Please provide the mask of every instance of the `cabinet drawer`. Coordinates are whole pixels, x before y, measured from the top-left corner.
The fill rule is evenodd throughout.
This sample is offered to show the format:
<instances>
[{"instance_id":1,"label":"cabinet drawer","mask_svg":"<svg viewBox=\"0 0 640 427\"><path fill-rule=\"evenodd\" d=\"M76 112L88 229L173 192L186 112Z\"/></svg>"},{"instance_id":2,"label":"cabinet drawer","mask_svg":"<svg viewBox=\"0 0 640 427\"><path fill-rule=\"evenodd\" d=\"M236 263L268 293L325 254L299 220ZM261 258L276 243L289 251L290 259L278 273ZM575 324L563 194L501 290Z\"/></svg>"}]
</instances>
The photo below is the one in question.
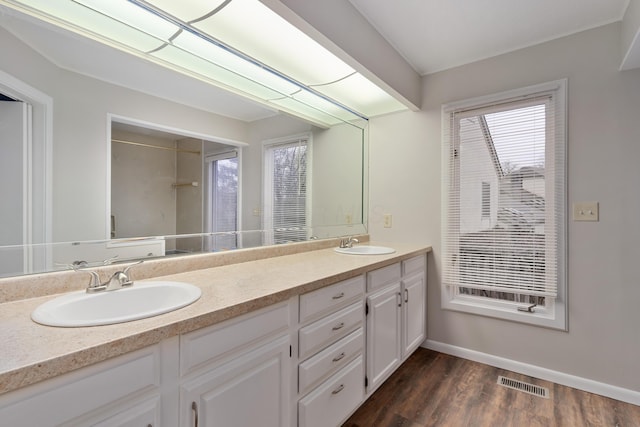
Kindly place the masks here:
<instances>
[{"instance_id":1,"label":"cabinet drawer","mask_svg":"<svg viewBox=\"0 0 640 427\"><path fill-rule=\"evenodd\" d=\"M364 396L364 373L362 357L361 355L305 397L298 402L298 409L299 427L318 427L337 426L361 403Z\"/></svg>"},{"instance_id":2,"label":"cabinet drawer","mask_svg":"<svg viewBox=\"0 0 640 427\"><path fill-rule=\"evenodd\" d=\"M299 355L302 359L306 357L352 331L362 324L364 312L363 307L363 302L360 301L341 310L315 322L299 330Z\"/></svg>"},{"instance_id":3,"label":"cabinet drawer","mask_svg":"<svg viewBox=\"0 0 640 427\"><path fill-rule=\"evenodd\" d=\"M209 327L198 330L181 336L180 347L180 375L186 375L204 365L266 337L271 336L288 328L289 324L289 304L278 304L256 312Z\"/></svg>"},{"instance_id":4,"label":"cabinet drawer","mask_svg":"<svg viewBox=\"0 0 640 427\"><path fill-rule=\"evenodd\" d=\"M161 426L161 400L159 396L153 397L153 399L136 404L131 407L113 414L108 415L95 420L77 420L73 422L73 426L82 425L89 425L93 427L127 427L150 426Z\"/></svg>"},{"instance_id":5,"label":"cabinet drawer","mask_svg":"<svg viewBox=\"0 0 640 427\"><path fill-rule=\"evenodd\" d=\"M372 291L380 288L386 285L391 283L400 281L401 277L401 267L400 262L392 265L375 270L371 272L367 273L367 291Z\"/></svg>"},{"instance_id":6,"label":"cabinet drawer","mask_svg":"<svg viewBox=\"0 0 640 427\"><path fill-rule=\"evenodd\" d=\"M426 259L425 255L420 255L409 259L402 262L403 272L403 277L408 275L425 271L426 267Z\"/></svg>"},{"instance_id":7,"label":"cabinet drawer","mask_svg":"<svg viewBox=\"0 0 640 427\"><path fill-rule=\"evenodd\" d=\"M353 357L362 352L364 345L364 338L363 329L360 328L299 365L299 391L302 393L311 386L312 386L322 378L333 373L350 361Z\"/></svg>"},{"instance_id":8,"label":"cabinet drawer","mask_svg":"<svg viewBox=\"0 0 640 427\"><path fill-rule=\"evenodd\" d=\"M340 306L346 301L363 294L364 290L365 278L361 275L312 292L300 296L300 301L299 318L301 323L313 317L322 313L326 313Z\"/></svg>"}]
</instances>

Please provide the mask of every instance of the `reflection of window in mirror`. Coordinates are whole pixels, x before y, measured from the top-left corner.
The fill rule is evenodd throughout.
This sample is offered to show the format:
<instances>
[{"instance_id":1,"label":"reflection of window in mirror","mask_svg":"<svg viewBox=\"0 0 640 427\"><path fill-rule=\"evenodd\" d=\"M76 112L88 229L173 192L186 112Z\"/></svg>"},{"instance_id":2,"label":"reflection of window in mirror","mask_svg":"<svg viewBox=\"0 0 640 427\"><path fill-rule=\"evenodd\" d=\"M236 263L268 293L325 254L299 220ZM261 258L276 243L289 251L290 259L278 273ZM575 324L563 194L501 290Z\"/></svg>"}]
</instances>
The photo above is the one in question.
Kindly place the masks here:
<instances>
[{"instance_id":1,"label":"reflection of window in mirror","mask_svg":"<svg viewBox=\"0 0 640 427\"><path fill-rule=\"evenodd\" d=\"M308 225L311 221L309 211L311 194L309 182L311 159L311 134L304 134L265 142L263 152L264 187L263 200L263 228L265 232L265 244L278 244L308 240Z\"/></svg>"},{"instance_id":2,"label":"reflection of window in mirror","mask_svg":"<svg viewBox=\"0 0 640 427\"><path fill-rule=\"evenodd\" d=\"M210 237L207 250L212 251L217 251L235 249L239 247L238 237L237 233L229 234L216 234L238 230L238 225L239 159L237 150L217 154L210 154L205 157L207 165L207 178L209 186L208 196L207 231L215 234Z\"/></svg>"}]
</instances>

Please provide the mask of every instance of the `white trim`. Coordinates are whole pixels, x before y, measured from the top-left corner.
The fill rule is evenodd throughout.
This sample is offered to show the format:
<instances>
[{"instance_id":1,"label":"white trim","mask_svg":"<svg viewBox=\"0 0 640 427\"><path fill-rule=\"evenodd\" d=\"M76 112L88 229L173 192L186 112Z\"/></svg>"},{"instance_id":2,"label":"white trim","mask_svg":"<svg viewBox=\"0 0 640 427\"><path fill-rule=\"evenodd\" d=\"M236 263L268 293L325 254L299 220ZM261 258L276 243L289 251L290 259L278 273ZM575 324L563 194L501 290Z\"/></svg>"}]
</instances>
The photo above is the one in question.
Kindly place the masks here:
<instances>
[{"instance_id":1,"label":"white trim","mask_svg":"<svg viewBox=\"0 0 640 427\"><path fill-rule=\"evenodd\" d=\"M32 108L31 104L23 103L23 128L22 132L23 138L23 163L22 167L23 173L22 181L23 187L23 243L28 244L23 254L23 272L34 272L33 257L33 246L29 243L33 243L33 212L34 208L33 203L33 167L33 127Z\"/></svg>"},{"instance_id":2,"label":"white trim","mask_svg":"<svg viewBox=\"0 0 640 427\"><path fill-rule=\"evenodd\" d=\"M507 370L563 385L636 405L640 405L640 392L557 371L546 368L501 357L477 351L440 342L432 340L426 340L422 345L422 347L432 350Z\"/></svg>"},{"instance_id":3,"label":"white trim","mask_svg":"<svg viewBox=\"0 0 640 427\"><path fill-rule=\"evenodd\" d=\"M455 110L463 110L469 108L480 108L484 106L488 106L494 103L503 103L517 100L521 98L525 99L530 98L532 94L536 94L548 92L558 92L559 96L566 97L567 78L558 80L501 92L489 95L481 96L445 104L442 107L443 116Z\"/></svg>"},{"instance_id":4,"label":"white trim","mask_svg":"<svg viewBox=\"0 0 640 427\"><path fill-rule=\"evenodd\" d=\"M52 247L46 243L52 243L53 235L52 202L53 198L53 169L52 165L53 153L53 98L41 91L25 83L12 75L0 70L0 90L7 95L31 105L31 117L30 128L32 143L30 150L31 161L41 160L37 167L30 166L30 186L31 194L25 195L30 197L28 216L31 220L29 225L30 229L27 233L31 241L24 244L44 244L43 249L37 251L38 261L34 262L33 258L29 260L29 265L44 271L51 269L52 257ZM34 232L33 221L38 220L40 232ZM36 202L41 208L41 212L37 211ZM44 265L39 265L41 260ZM30 248L35 249L36 245Z\"/></svg>"}]
</instances>

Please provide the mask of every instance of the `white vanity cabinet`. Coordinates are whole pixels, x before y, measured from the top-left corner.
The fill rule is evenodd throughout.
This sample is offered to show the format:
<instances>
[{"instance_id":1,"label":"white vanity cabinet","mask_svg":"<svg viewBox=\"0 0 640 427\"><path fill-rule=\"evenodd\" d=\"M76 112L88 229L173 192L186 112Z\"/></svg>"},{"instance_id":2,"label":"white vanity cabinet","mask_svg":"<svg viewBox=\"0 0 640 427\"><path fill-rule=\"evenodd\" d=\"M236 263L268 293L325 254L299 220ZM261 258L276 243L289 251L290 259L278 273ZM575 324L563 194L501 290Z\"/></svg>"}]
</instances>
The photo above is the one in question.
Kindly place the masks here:
<instances>
[{"instance_id":1,"label":"white vanity cabinet","mask_svg":"<svg viewBox=\"0 0 640 427\"><path fill-rule=\"evenodd\" d=\"M403 261L402 264L403 311L402 357L404 361L413 351L417 349L426 338L426 256L422 255Z\"/></svg>"},{"instance_id":2,"label":"white vanity cabinet","mask_svg":"<svg viewBox=\"0 0 640 427\"><path fill-rule=\"evenodd\" d=\"M358 276L300 296L299 303L300 310L299 315L300 328L298 332L298 427L322 427L338 425L346 419L364 400L364 302L365 276Z\"/></svg>"},{"instance_id":3,"label":"white vanity cabinet","mask_svg":"<svg viewBox=\"0 0 640 427\"><path fill-rule=\"evenodd\" d=\"M185 427L244 427L248 426L289 427L290 399L291 352L289 329L289 304L278 304L254 313L181 336L180 361L181 378L180 385L180 426Z\"/></svg>"},{"instance_id":4,"label":"white vanity cabinet","mask_svg":"<svg viewBox=\"0 0 640 427\"><path fill-rule=\"evenodd\" d=\"M0 396L0 425L13 427L80 426L119 427L157 427L177 424L177 416L176 394L162 393L161 386L162 381L172 382L177 377L175 367L177 363L177 338L94 365Z\"/></svg>"},{"instance_id":5,"label":"white vanity cabinet","mask_svg":"<svg viewBox=\"0 0 640 427\"><path fill-rule=\"evenodd\" d=\"M366 367L367 377L367 394L371 394L424 340L426 336L426 256L419 256L367 273L367 320L366 349L367 363Z\"/></svg>"},{"instance_id":6,"label":"white vanity cabinet","mask_svg":"<svg viewBox=\"0 0 640 427\"><path fill-rule=\"evenodd\" d=\"M296 427L330 427L342 424L364 401L426 338L426 255L422 254L318 289L244 314L236 313L211 313L211 319L195 318L188 321L210 321L213 325L164 340L157 344L16 390L0 395L0 426L25 427L73 426L122 427ZM215 318L220 315L227 319L215 324Z\"/></svg>"}]
</instances>

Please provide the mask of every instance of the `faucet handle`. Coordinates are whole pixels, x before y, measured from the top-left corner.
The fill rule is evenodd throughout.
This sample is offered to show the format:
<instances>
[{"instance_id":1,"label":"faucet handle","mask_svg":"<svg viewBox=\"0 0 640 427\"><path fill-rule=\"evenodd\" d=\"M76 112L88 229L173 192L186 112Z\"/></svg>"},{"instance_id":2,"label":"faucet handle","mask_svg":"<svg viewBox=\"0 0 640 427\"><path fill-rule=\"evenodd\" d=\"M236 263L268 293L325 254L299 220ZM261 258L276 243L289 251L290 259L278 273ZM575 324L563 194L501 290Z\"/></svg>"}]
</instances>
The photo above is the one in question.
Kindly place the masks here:
<instances>
[{"instance_id":1,"label":"faucet handle","mask_svg":"<svg viewBox=\"0 0 640 427\"><path fill-rule=\"evenodd\" d=\"M119 255L118 256L117 254L112 257L104 260L103 263L104 266L109 265L110 265L115 261L118 259Z\"/></svg>"},{"instance_id":2,"label":"faucet handle","mask_svg":"<svg viewBox=\"0 0 640 427\"><path fill-rule=\"evenodd\" d=\"M87 267L88 263L85 261L75 261L68 266L76 272L91 274L91 278L87 288L87 292L90 289L98 289L102 285L100 279L98 272L91 270L84 270L83 268Z\"/></svg>"},{"instance_id":3,"label":"faucet handle","mask_svg":"<svg viewBox=\"0 0 640 427\"><path fill-rule=\"evenodd\" d=\"M128 275L128 272L133 266L141 264L145 261L144 260L140 260L140 261L133 263L127 266L123 271L124 274L127 275Z\"/></svg>"}]
</instances>

